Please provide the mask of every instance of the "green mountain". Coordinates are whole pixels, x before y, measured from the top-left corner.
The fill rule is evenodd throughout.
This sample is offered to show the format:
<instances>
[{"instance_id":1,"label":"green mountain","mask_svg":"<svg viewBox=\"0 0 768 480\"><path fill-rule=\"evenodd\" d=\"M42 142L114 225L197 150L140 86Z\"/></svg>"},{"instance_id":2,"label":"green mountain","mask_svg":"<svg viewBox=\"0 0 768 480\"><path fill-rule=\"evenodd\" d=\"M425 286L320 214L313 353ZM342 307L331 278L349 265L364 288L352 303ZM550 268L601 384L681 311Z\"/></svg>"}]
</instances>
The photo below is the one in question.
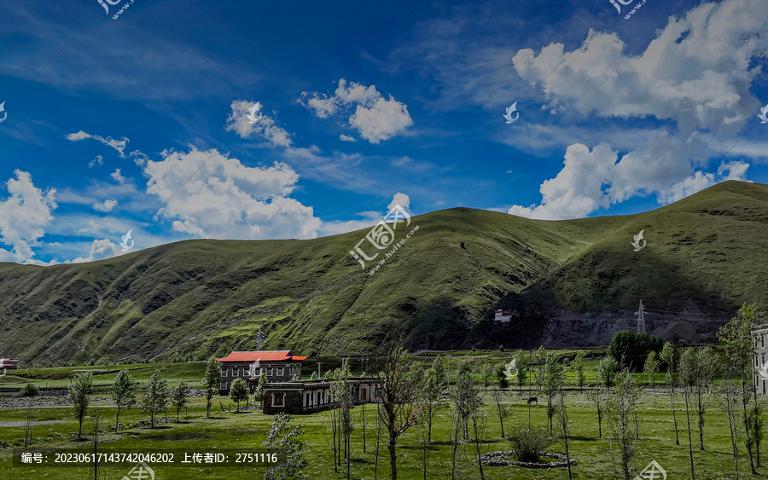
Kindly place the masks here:
<instances>
[{"instance_id":1,"label":"green mountain","mask_svg":"<svg viewBox=\"0 0 768 480\"><path fill-rule=\"evenodd\" d=\"M614 331L634 327L634 314L641 298L649 309L645 319L650 332L691 342L709 341L717 327L745 301L768 306L768 186L728 181L658 210L636 215L561 221L536 221L488 211L457 208L414 217L409 228L420 228L374 275L368 275L348 253L368 231L362 231L311 240L257 241L194 240L165 245L98 262L45 267L0 264L0 353L35 363L201 358L256 346L258 332L267 333L266 348L287 348L307 354L361 352L374 347L390 332L402 333L413 349L536 346L573 346L606 344ZM511 323L494 324L492 311L499 306L511 310ZM648 246L636 253L629 242L643 228Z\"/></svg>"}]
</instances>

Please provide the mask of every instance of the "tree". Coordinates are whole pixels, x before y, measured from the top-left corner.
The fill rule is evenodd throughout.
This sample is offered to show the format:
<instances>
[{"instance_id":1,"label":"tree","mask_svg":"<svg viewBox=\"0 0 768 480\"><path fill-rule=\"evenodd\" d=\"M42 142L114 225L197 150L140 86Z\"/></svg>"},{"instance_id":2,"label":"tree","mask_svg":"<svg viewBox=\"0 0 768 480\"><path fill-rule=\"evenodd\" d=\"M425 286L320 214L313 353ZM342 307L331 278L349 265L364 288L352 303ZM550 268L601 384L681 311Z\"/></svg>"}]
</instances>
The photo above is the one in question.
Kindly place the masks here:
<instances>
[{"instance_id":1,"label":"tree","mask_svg":"<svg viewBox=\"0 0 768 480\"><path fill-rule=\"evenodd\" d=\"M514 357L516 372L516 378L519 391L522 391L522 386L525 385L528 376L529 370L528 360L526 352L521 351Z\"/></svg>"},{"instance_id":2,"label":"tree","mask_svg":"<svg viewBox=\"0 0 768 480\"><path fill-rule=\"evenodd\" d=\"M203 377L201 381L201 385L206 395L206 416L210 418L211 408L211 403L213 398L220 389L222 375L221 370L221 364L214 358L210 358L207 364Z\"/></svg>"},{"instance_id":3,"label":"tree","mask_svg":"<svg viewBox=\"0 0 768 480\"><path fill-rule=\"evenodd\" d=\"M389 342L385 348L384 361L384 371L380 374L381 382L379 389L381 406L380 413L380 419L388 433L388 448L390 460L390 480L397 480L397 455L396 448L399 437L417 423L422 414L422 406L417 402L420 389L421 378L411 358L398 340Z\"/></svg>"},{"instance_id":4,"label":"tree","mask_svg":"<svg viewBox=\"0 0 768 480\"><path fill-rule=\"evenodd\" d=\"M426 370L423 377L424 381L422 391L420 396L423 407L424 415L426 423L426 442L431 444L432 438L432 428L435 411L442 406L443 388L438 378L438 374L433 366Z\"/></svg>"},{"instance_id":5,"label":"tree","mask_svg":"<svg viewBox=\"0 0 768 480\"><path fill-rule=\"evenodd\" d=\"M598 437L602 439L602 424L605 408L605 402L607 391L603 385L596 385L595 387L588 390L587 395L588 399L595 405L598 422Z\"/></svg>"},{"instance_id":6,"label":"tree","mask_svg":"<svg viewBox=\"0 0 768 480\"><path fill-rule=\"evenodd\" d=\"M630 371L634 371L642 367L645 360L650 351L655 351L657 352L661 350L663 341L659 338L643 333L624 331L622 332L617 332L612 338L609 345L608 352L619 364L621 369L630 369Z\"/></svg>"},{"instance_id":7,"label":"tree","mask_svg":"<svg viewBox=\"0 0 768 480\"><path fill-rule=\"evenodd\" d=\"M230 387L230 397L232 401L236 402L236 413L239 413L240 402L246 400L249 394L247 385L246 381L242 378L236 378L232 383Z\"/></svg>"},{"instance_id":8,"label":"tree","mask_svg":"<svg viewBox=\"0 0 768 480\"><path fill-rule=\"evenodd\" d=\"M636 426L631 420L635 414L640 392L627 369L618 375L616 387L607 399L606 409L612 437L620 449L620 458L623 470L624 480L630 480L630 464L635 452L635 444L637 440Z\"/></svg>"},{"instance_id":9,"label":"tree","mask_svg":"<svg viewBox=\"0 0 768 480\"><path fill-rule=\"evenodd\" d=\"M694 384L697 400L697 406L700 450L704 450L704 436L705 410L706 404L703 400L704 393L710 389L713 380L719 369L718 365L719 361L716 352L710 347L705 347L697 350L695 359L696 363Z\"/></svg>"},{"instance_id":10,"label":"tree","mask_svg":"<svg viewBox=\"0 0 768 480\"><path fill-rule=\"evenodd\" d=\"M692 444L691 422L690 415L689 398L696 381L697 355L693 348L687 348L682 352L680 363L680 379L682 384L686 414L688 441L689 458L691 474L691 480L695 480L695 467L693 455Z\"/></svg>"},{"instance_id":11,"label":"tree","mask_svg":"<svg viewBox=\"0 0 768 480\"><path fill-rule=\"evenodd\" d=\"M303 433L301 426L291 426L291 416L282 413L275 416L267 437L263 444L267 449L269 453L275 453L280 461L276 464L269 464L264 475L264 480L300 480L305 478L302 472L307 463L304 458L305 446L304 442L299 438Z\"/></svg>"},{"instance_id":12,"label":"tree","mask_svg":"<svg viewBox=\"0 0 768 480\"><path fill-rule=\"evenodd\" d=\"M554 410L552 401L555 395L563 385L564 379L564 370L563 366L558 360L554 353L548 353L545 357L544 364L541 370L541 384L547 397L548 431L551 437L553 434L553 425L552 418L554 414Z\"/></svg>"},{"instance_id":13,"label":"tree","mask_svg":"<svg viewBox=\"0 0 768 480\"><path fill-rule=\"evenodd\" d=\"M752 474L756 473L755 462L755 456L759 467L760 461L759 445L762 434L762 426L760 421L759 406L756 396L756 387L753 381L752 364L753 349L751 332L752 326L764 324L766 320L766 312L760 311L756 305L744 304L733 318L718 331L717 337L722 348L726 363L733 366L741 377L741 391L742 411L745 434L745 443L749 457ZM751 385L754 402L750 412L750 402L748 389Z\"/></svg>"},{"instance_id":14,"label":"tree","mask_svg":"<svg viewBox=\"0 0 768 480\"><path fill-rule=\"evenodd\" d=\"M337 370L335 380L331 386L331 398L339 405L339 424L340 430L344 443L344 458L346 465L346 478L351 478L351 434L354 428L353 419L351 412L354 405L354 391L350 382L351 376L351 372L348 358L343 359L341 368Z\"/></svg>"},{"instance_id":15,"label":"tree","mask_svg":"<svg viewBox=\"0 0 768 480\"><path fill-rule=\"evenodd\" d=\"M468 439L468 421L471 416L476 413L482 403L479 393L472 379L471 372L471 366L468 361L464 361L458 367L455 384L451 390L451 397L454 406L452 428L452 438L453 442L451 478L455 479L457 475L456 468L456 456L461 437ZM482 464L480 464L481 476L482 474Z\"/></svg>"},{"instance_id":16,"label":"tree","mask_svg":"<svg viewBox=\"0 0 768 480\"><path fill-rule=\"evenodd\" d=\"M729 380L730 375L726 374L725 384L721 387L720 405L727 417L731 439L732 454L734 466L735 478L740 479L739 466L739 417L736 395L736 386L731 384Z\"/></svg>"},{"instance_id":17,"label":"tree","mask_svg":"<svg viewBox=\"0 0 768 480\"><path fill-rule=\"evenodd\" d=\"M619 368L619 363L611 356L606 356L598 363L597 374L598 378L602 385L609 389L613 386L615 375Z\"/></svg>"},{"instance_id":18,"label":"tree","mask_svg":"<svg viewBox=\"0 0 768 480\"><path fill-rule=\"evenodd\" d=\"M492 394L496 408L500 424L501 438L505 438L504 420L509 415L510 411L509 406L503 403L504 395L509 385L506 373L506 367L504 363L496 364L495 372L496 384L492 392Z\"/></svg>"},{"instance_id":19,"label":"tree","mask_svg":"<svg viewBox=\"0 0 768 480\"><path fill-rule=\"evenodd\" d=\"M254 392L254 400L259 403L263 404L264 395L265 393L266 387L268 383L268 379L266 373L262 371L257 382Z\"/></svg>"},{"instance_id":20,"label":"tree","mask_svg":"<svg viewBox=\"0 0 768 480\"><path fill-rule=\"evenodd\" d=\"M78 439L82 439L82 428L83 422L89 403L89 394L92 394L93 379L91 372L80 372L75 374L69 388L69 397L74 409L74 415L79 421Z\"/></svg>"},{"instance_id":21,"label":"tree","mask_svg":"<svg viewBox=\"0 0 768 480\"><path fill-rule=\"evenodd\" d=\"M156 370L151 376L148 383L141 402L142 412L150 414L150 429L155 427L157 413L164 409L167 405L169 396L168 387L166 380L162 378L160 372Z\"/></svg>"},{"instance_id":22,"label":"tree","mask_svg":"<svg viewBox=\"0 0 768 480\"><path fill-rule=\"evenodd\" d=\"M680 446L678 427L676 416L675 399L674 401L675 389L678 379L679 352L676 346L669 342L666 342L663 347L660 356L661 360L666 364L666 374L668 383L670 387L669 393L671 410L673 418L676 445Z\"/></svg>"},{"instance_id":23,"label":"tree","mask_svg":"<svg viewBox=\"0 0 768 480\"><path fill-rule=\"evenodd\" d=\"M655 375L658 370L658 357L656 351L651 350L648 354L644 364L644 372L649 375L651 382L652 387L655 392Z\"/></svg>"},{"instance_id":24,"label":"tree","mask_svg":"<svg viewBox=\"0 0 768 480\"><path fill-rule=\"evenodd\" d=\"M583 391L583 388L585 380L584 365L585 367L585 355L583 351L579 351L574 358L573 362L571 364L576 374L576 380L580 391Z\"/></svg>"},{"instance_id":25,"label":"tree","mask_svg":"<svg viewBox=\"0 0 768 480\"><path fill-rule=\"evenodd\" d=\"M138 384L133 378L128 370L123 370L118 373L113 382L111 396L116 407L115 428L115 433L119 432L119 421L121 409L132 407L136 401L136 391Z\"/></svg>"},{"instance_id":26,"label":"tree","mask_svg":"<svg viewBox=\"0 0 768 480\"><path fill-rule=\"evenodd\" d=\"M439 354L434 360L432 366L437 382L441 387L443 392L447 389L449 384L449 380L444 358Z\"/></svg>"},{"instance_id":27,"label":"tree","mask_svg":"<svg viewBox=\"0 0 768 480\"><path fill-rule=\"evenodd\" d=\"M572 480L572 474L569 447L568 429L569 425L562 387L558 390L557 413L559 420L563 440L566 453L566 460L568 471L569 480Z\"/></svg>"},{"instance_id":28,"label":"tree","mask_svg":"<svg viewBox=\"0 0 768 480\"><path fill-rule=\"evenodd\" d=\"M182 381L176 388L172 389L170 395L171 403L176 409L176 419L177 423L180 422L180 412L183 407L187 404L190 391L189 387Z\"/></svg>"}]
</instances>

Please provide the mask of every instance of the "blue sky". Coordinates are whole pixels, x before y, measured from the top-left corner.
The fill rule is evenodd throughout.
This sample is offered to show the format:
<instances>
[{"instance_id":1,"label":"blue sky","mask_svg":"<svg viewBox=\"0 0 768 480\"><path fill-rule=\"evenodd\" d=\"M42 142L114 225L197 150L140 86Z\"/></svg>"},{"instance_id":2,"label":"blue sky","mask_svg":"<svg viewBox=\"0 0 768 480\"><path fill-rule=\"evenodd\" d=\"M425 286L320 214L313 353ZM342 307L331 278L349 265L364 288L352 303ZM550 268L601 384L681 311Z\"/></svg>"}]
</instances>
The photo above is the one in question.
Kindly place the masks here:
<instances>
[{"instance_id":1,"label":"blue sky","mask_svg":"<svg viewBox=\"0 0 768 480\"><path fill-rule=\"evenodd\" d=\"M725 179L768 182L766 131L757 114L768 101L768 80L764 72L768 44L768 13L759 0L729 0L718 2L636 0L619 13L610 1L378 2L228 2L123 0L108 9L95 0L75 2L6 2L0 6L0 99L8 116L0 125L0 262L53 263L94 260L120 254L121 236L131 229L136 249L189 238L310 238L367 227L397 202L417 214L461 205L538 218L555 219L638 212L664 205ZM502 115L516 101L519 119L508 125Z\"/></svg>"}]
</instances>

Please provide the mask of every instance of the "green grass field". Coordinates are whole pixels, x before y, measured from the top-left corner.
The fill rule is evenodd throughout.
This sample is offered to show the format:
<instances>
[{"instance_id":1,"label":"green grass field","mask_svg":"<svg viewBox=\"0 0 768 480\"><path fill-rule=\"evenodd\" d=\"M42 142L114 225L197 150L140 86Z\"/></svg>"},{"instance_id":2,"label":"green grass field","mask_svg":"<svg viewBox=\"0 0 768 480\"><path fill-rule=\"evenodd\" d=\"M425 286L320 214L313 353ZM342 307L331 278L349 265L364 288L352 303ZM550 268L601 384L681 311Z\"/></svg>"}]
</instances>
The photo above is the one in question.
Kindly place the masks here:
<instances>
[{"instance_id":1,"label":"green grass field","mask_svg":"<svg viewBox=\"0 0 768 480\"><path fill-rule=\"evenodd\" d=\"M255 408L239 414L219 411L219 400L226 407L233 407L229 398L217 397L214 402L214 418L205 419L205 400L194 398L182 423L175 423L174 412L168 411L169 421L152 430L145 426L146 416L134 408L121 415L122 432L116 435L109 430L114 422L114 409L107 400L94 400L85 427L90 439L91 417L98 413L102 420L102 450L127 452L188 451L192 452L237 451L264 451L261 446L272 420ZM32 417L33 448L90 448L90 441L76 442L77 422L68 406L47 408L0 410L0 440L9 446L0 449L0 479L35 480L45 478L67 480L92 478L89 467L49 467L13 466L11 448L23 445L25 418ZM667 394L646 388L642 398L638 421L641 435L633 464L636 475L653 459L665 468L670 479L690 478L682 397L677 399L681 446L675 445L672 419ZM603 423L604 437L598 439L596 416L592 404L576 389L568 389L567 408L570 419L571 453L576 460L574 479L612 479L621 477L616 448L609 441L607 422ZM699 451L695 420L692 425L697 478L704 479L734 478L727 421L715 397L709 397L704 431L706 451ZM329 411L310 415L294 416L292 422L302 426L307 447L305 475L310 479L345 479L344 468L334 471L330 441ZM2 380L0 386L22 385L31 381L37 384L63 386L74 371L88 368L99 372L95 377L97 385L107 386L119 368L129 368L143 381L156 366L149 364L140 365L22 370ZM365 430L366 448L363 452L362 406L354 409L355 428L352 446L352 479L373 479L376 445L376 405L365 406L367 425ZM262 478L263 469L259 467L188 467L155 465L156 479L223 479L232 480ZM428 454L429 478L450 478L450 408L443 408L438 413ZM422 479L421 429L417 425L403 435L398 450L400 479ZM563 468L545 470L485 466L485 479L567 479L567 470ZM509 450L509 442L501 436L491 396L486 393L482 451ZM504 401L513 409L505 429L509 432L528 426L527 392L519 392L515 386L506 393ZM163 371L172 386L184 380L195 387L204 368L199 363L165 365ZM480 478L472 444L462 445L459 454L459 479ZM488 361L500 361L511 356L510 352L453 352L450 364L467 357ZM540 403L531 408L532 425L546 426L546 399L541 392L534 392ZM100 478L121 480L131 467L126 465L104 467ZM389 478L385 435L382 431L378 478ZM749 471L745 450L742 444L741 474ZM564 452L563 444L556 439L547 451ZM587 362L588 382L592 381L595 360ZM106 396L103 392L95 394L94 398Z\"/></svg>"}]
</instances>

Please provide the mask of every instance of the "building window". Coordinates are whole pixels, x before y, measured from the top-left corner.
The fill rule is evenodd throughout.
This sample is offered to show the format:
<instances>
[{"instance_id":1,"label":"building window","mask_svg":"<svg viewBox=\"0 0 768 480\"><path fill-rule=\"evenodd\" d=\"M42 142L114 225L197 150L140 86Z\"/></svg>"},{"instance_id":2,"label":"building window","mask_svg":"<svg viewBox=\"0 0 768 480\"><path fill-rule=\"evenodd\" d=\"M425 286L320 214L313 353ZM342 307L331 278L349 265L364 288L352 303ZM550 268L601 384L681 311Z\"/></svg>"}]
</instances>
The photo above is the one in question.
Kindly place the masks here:
<instances>
[{"instance_id":1,"label":"building window","mask_svg":"<svg viewBox=\"0 0 768 480\"><path fill-rule=\"evenodd\" d=\"M227 390L228 385L227 382L221 382L220 385L220 389L223 390Z\"/></svg>"},{"instance_id":2,"label":"building window","mask_svg":"<svg viewBox=\"0 0 768 480\"><path fill-rule=\"evenodd\" d=\"M280 394L274 393L272 393L272 407L284 407L285 405L285 398L286 394L284 393ZM280 398L280 402L278 404L278 398Z\"/></svg>"},{"instance_id":3,"label":"building window","mask_svg":"<svg viewBox=\"0 0 768 480\"><path fill-rule=\"evenodd\" d=\"M276 369L278 377L279 376L283 376L284 374L284 368L278 368L279 369Z\"/></svg>"},{"instance_id":4,"label":"building window","mask_svg":"<svg viewBox=\"0 0 768 480\"><path fill-rule=\"evenodd\" d=\"M267 372L268 377L269 376L273 376L274 374L274 369L270 367Z\"/></svg>"},{"instance_id":5,"label":"building window","mask_svg":"<svg viewBox=\"0 0 768 480\"><path fill-rule=\"evenodd\" d=\"M228 369L222 369L222 377L225 377L225 379L228 375Z\"/></svg>"}]
</instances>

